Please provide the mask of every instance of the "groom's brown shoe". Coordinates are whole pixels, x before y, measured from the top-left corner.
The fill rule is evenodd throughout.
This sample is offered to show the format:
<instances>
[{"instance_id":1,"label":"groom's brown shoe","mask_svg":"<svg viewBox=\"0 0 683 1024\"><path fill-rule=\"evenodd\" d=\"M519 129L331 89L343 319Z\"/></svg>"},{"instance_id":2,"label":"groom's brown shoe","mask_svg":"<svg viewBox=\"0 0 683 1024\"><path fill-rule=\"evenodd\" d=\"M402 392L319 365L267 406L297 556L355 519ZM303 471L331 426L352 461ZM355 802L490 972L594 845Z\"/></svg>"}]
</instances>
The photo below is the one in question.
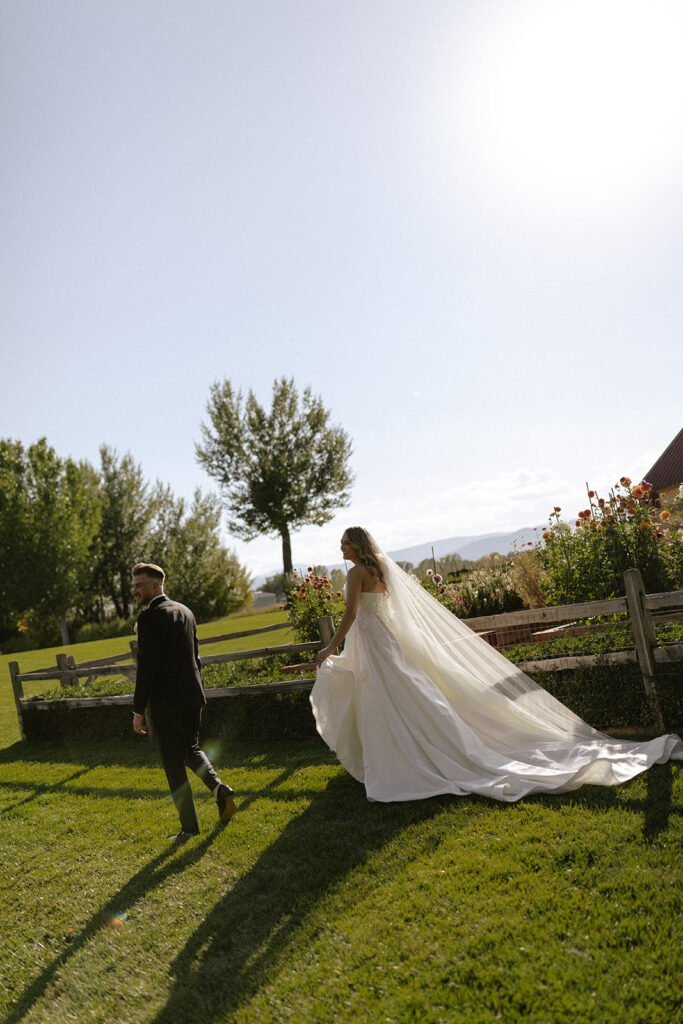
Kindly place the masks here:
<instances>
[{"instance_id":1,"label":"groom's brown shoe","mask_svg":"<svg viewBox=\"0 0 683 1024\"><path fill-rule=\"evenodd\" d=\"M219 812L219 816L221 823L226 824L230 821L235 809L234 798L234 793L231 788L221 783L216 796Z\"/></svg>"}]
</instances>

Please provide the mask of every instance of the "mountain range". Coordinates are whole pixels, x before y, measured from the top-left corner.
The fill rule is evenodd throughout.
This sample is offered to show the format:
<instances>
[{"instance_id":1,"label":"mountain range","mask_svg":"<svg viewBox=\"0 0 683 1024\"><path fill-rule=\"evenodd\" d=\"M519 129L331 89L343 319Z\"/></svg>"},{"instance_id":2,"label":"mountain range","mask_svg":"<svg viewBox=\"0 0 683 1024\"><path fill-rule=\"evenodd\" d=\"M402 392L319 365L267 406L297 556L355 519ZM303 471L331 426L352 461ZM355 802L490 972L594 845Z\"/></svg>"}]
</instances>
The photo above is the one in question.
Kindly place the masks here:
<instances>
[{"instance_id":1,"label":"mountain range","mask_svg":"<svg viewBox=\"0 0 683 1024\"><path fill-rule=\"evenodd\" d=\"M430 541L387 552L396 561L407 561L416 566L425 559L432 557L432 550L437 561L442 556L456 553L466 560L476 560L492 553L507 554L516 547L521 547L528 542L537 543L540 534L548 525L534 527L525 527L512 532L450 537L438 540ZM274 568L273 573L255 576L253 587L257 590L269 576L281 570ZM327 566L328 570L335 568L344 568L343 563Z\"/></svg>"}]
</instances>

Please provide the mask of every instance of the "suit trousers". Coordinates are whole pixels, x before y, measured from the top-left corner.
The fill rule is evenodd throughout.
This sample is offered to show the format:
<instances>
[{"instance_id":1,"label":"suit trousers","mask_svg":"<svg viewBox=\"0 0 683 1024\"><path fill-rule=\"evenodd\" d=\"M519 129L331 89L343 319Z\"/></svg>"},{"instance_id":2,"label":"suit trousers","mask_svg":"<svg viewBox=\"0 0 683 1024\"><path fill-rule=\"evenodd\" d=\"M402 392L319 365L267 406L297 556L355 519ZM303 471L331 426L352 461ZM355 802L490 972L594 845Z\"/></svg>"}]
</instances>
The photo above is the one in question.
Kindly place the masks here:
<instances>
[{"instance_id":1,"label":"suit trousers","mask_svg":"<svg viewBox=\"0 0 683 1024\"><path fill-rule=\"evenodd\" d=\"M174 803L178 811L182 830L193 833L199 830L197 817L186 769L188 767L203 781L209 790L213 791L220 781L209 759L199 747L199 736L202 708L173 708L158 706L150 708L153 727L159 747L163 766Z\"/></svg>"}]
</instances>

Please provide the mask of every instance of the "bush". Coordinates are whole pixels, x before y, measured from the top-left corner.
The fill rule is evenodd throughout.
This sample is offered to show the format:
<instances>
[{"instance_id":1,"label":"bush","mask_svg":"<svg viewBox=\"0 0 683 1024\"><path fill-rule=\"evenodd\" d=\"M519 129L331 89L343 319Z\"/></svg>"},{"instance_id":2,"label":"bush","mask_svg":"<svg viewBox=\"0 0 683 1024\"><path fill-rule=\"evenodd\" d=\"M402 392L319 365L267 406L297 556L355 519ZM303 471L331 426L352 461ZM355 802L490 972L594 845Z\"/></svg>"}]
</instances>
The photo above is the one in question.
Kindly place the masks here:
<instances>
[{"instance_id":1,"label":"bush","mask_svg":"<svg viewBox=\"0 0 683 1024\"><path fill-rule=\"evenodd\" d=\"M425 578L420 581L423 587L441 603L460 618L468 618L498 614L523 608L523 601L519 594L515 591L509 564L503 563L495 568L479 568L453 581L445 581L439 573L435 574L429 569ZM490 556L496 560L501 557L497 556Z\"/></svg>"},{"instance_id":2,"label":"bush","mask_svg":"<svg viewBox=\"0 0 683 1024\"><path fill-rule=\"evenodd\" d=\"M302 577L294 573L288 594L295 634L296 642L303 643L316 641L320 639L318 620L328 615L332 617L335 629L337 628L344 614L345 606L342 590L334 590L331 579L326 575L322 576L314 574L313 570L309 569L307 577Z\"/></svg>"},{"instance_id":3,"label":"bush","mask_svg":"<svg viewBox=\"0 0 683 1024\"><path fill-rule=\"evenodd\" d=\"M134 632L134 619L114 618L101 623L85 623L77 629L74 641L78 643L103 639L108 639L120 637L133 636Z\"/></svg>"},{"instance_id":4,"label":"bush","mask_svg":"<svg viewBox=\"0 0 683 1024\"><path fill-rule=\"evenodd\" d=\"M622 477L605 500L592 490L587 490L589 507L579 512L574 528L560 519L561 508L556 507L549 519L549 529L543 533L544 546L538 552L544 575L542 584L548 603L555 605L623 596L624 591L623 575L626 569L635 568L641 572L646 592L658 592L681 588L683 584L683 527L683 487L670 507L659 502L646 480L632 488L629 477Z\"/></svg>"}]
</instances>

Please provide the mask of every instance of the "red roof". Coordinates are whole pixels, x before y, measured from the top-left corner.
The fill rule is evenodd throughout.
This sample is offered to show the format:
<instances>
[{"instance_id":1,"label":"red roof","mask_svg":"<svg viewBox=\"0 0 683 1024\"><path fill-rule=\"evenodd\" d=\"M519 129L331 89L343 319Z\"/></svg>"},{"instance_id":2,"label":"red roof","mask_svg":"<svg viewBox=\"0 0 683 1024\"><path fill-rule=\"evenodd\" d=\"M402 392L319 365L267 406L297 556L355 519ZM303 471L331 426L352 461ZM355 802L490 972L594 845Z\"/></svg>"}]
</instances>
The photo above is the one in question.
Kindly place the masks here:
<instances>
[{"instance_id":1,"label":"red roof","mask_svg":"<svg viewBox=\"0 0 683 1024\"><path fill-rule=\"evenodd\" d=\"M683 428L677 435L650 469L645 475L644 479L650 483L656 489L683 482Z\"/></svg>"}]
</instances>

